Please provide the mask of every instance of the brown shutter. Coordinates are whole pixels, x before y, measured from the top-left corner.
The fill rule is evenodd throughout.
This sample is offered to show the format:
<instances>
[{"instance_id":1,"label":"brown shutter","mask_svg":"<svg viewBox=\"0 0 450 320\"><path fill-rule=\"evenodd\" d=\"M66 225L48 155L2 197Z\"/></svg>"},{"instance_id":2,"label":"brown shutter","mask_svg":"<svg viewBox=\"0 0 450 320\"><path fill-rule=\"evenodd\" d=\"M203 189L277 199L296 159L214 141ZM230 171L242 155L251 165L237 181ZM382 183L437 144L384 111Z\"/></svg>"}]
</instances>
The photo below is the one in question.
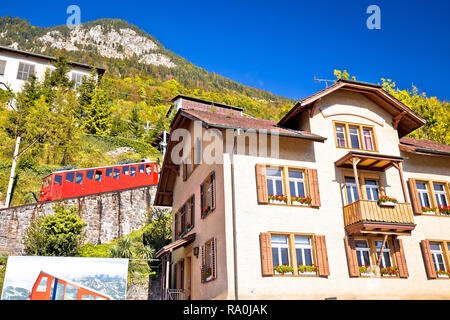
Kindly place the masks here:
<instances>
[{"instance_id":1,"label":"brown shutter","mask_svg":"<svg viewBox=\"0 0 450 320\"><path fill-rule=\"evenodd\" d=\"M408 185L409 191L410 193L411 203L413 210L414 214L422 214L422 205L421 205L418 193L416 184L416 180L412 178L410 178L407 183Z\"/></svg>"},{"instance_id":2,"label":"brown shutter","mask_svg":"<svg viewBox=\"0 0 450 320\"><path fill-rule=\"evenodd\" d=\"M200 203L201 217L203 220L204 216L205 200L204 198L205 190L205 185L203 182L200 187Z\"/></svg>"},{"instance_id":3,"label":"brown shutter","mask_svg":"<svg viewBox=\"0 0 450 320\"><path fill-rule=\"evenodd\" d=\"M258 203L261 204L268 204L268 193L267 189L266 170L266 166L261 164L257 164L256 167L256 177L257 193Z\"/></svg>"},{"instance_id":4,"label":"brown shutter","mask_svg":"<svg viewBox=\"0 0 450 320\"><path fill-rule=\"evenodd\" d=\"M396 258L398 270L399 270L399 274L400 278L408 278L409 276L406 260L404 253L402 241L401 239L394 239L393 241L394 249L394 253Z\"/></svg>"},{"instance_id":5,"label":"brown shutter","mask_svg":"<svg viewBox=\"0 0 450 320\"><path fill-rule=\"evenodd\" d=\"M355 243L354 238L350 236L344 238L345 248L347 258L349 273L350 277L358 277L360 276L358 263L357 261Z\"/></svg>"},{"instance_id":6,"label":"brown shutter","mask_svg":"<svg viewBox=\"0 0 450 320\"><path fill-rule=\"evenodd\" d=\"M191 197L190 210L191 210L190 221L191 227L193 228L195 224L195 195Z\"/></svg>"},{"instance_id":7,"label":"brown shutter","mask_svg":"<svg viewBox=\"0 0 450 320\"><path fill-rule=\"evenodd\" d=\"M186 181L187 179L187 166L186 162L183 161L182 163L183 171L183 181Z\"/></svg>"},{"instance_id":8,"label":"brown shutter","mask_svg":"<svg viewBox=\"0 0 450 320\"><path fill-rule=\"evenodd\" d=\"M260 236L260 241L261 259L262 275L265 276L272 276L274 272L273 271L273 263L272 254L271 241L271 237L270 233L261 233Z\"/></svg>"},{"instance_id":9,"label":"brown shutter","mask_svg":"<svg viewBox=\"0 0 450 320\"><path fill-rule=\"evenodd\" d=\"M328 259L327 252L325 236L323 235L319 235L315 236L315 244L317 259L317 265L319 269L319 276L324 277L326 277L330 275Z\"/></svg>"},{"instance_id":10,"label":"brown shutter","mask_svg":"<svg viewBox=\"0 0 450 320\"><path fill-rule=\"evenodd\" d=\"M212 211L215 210L216 206L216 184L215 173L213 172L210 177L211 189L211 209Z\"/></svg>"},{"instance_id":11,"label":"brown shutter","mask_svg":"<svg viewBox=\"0 0 450 320\"><path fill-rule=\"evenodd\" d=\"M428 279L436 279L437 277L436 270L435 270L432 258L429 242L428 240L424 240L419 244L421 245L422 253L426 270Z\"/></svg>"},{"instance_id":12,"label":"brown shutter","mask_svg":"<svg viewBox=\"0 0 450 320\"><path fill-rule=\"evenodd\" d=\"M319 188L318 179L318 174L316 169L308 169L307 172L308 176L309 194L312 200L311 206L314 207L320 207L321 205Z\"/></svg>"},{"instance_id":13,"label":"brown shutter","mask_svg":"<svg viewBox=\"0 0 450 320\"><path fill-rule=\"evenodd\" d=\"M213 279L216 279L217 277L216 269L217 269L216 265L217 261L216 256L216 239L214 238L213 237L211 245L212 255L212 273Z\"/></svg>"},{"instance_id":14,"label":"brown shutter","mask_svg":"<svg viewBox=\"0 0 450 320\"><path fill-rule=\"evenodd\" d=\"M201 246L201 282L205 282L205 276L204 278L205 270L205 246Z\"/></svg>"}]
</instances>

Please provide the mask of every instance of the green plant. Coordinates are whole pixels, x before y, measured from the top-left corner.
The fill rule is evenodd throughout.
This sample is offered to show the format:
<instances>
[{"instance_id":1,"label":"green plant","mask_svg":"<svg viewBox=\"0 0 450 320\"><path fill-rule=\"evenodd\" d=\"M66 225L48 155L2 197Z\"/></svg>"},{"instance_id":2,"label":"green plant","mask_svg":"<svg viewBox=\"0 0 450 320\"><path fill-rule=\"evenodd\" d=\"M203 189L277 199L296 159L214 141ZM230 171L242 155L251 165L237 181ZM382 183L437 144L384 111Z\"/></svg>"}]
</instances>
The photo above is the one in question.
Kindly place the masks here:
<instances>
[{"instance_id":1,"label":"green plant","mask_svg":"<svg viewBox=\"0 0 450 320\"><path fill-rule=\"evenodd\" d=\"M436 208L428 207L422 207L422 212L435 212Z\"/></svg>"},{"instance_id":2,"label":"green plant","mask_svg":"<svg viewBox=\"0 0 450 320\"><path fill-rule=\"evenodd\" d=\"M367 265L368 266L360 266L359 269L360 274L373 273L373 271L371 267Z\"/></svg>"},{"instance_id":3,"label":"green plant","mask_svg":"<svg viewBox=\"0 0 450 320\"><path fill-rule=\"evenodd\" d=\"M435 272L439 275L445 275L450 276L450 272L449 272L445 270L441 269Z\"/></svg>"},{"instance_id":4,"label":"green plant","mask_svg":"<svg viewBox=\"0 0 450 320\"><path fill-rule=\"evenodd\" d=\"M203 278L205 279L209 278L212 274L212 270L209 266L203 273Z\"/></svg>"},{"instance_id":5,"label":"green plant","mask_svg":"<svg viewBox=\"0 0 450 320\"><path fill-rule=\"evenodd\" d=\"M398 203L398 200L395 198L390 197L386 196L382 196L377 200L378 204L383 203L389 202Z\"/></svg>"},{"instance_id":6,"label":"green plant","mask_svg":"<svg viewBox=\"0 0 450 320\"><path fill-rule=\"evenodd\" d=\"M286 202L287 202L287 196L283 195L268 195L268 199L271 200Z\"/></svg>"},{"instance_id":7,"label":"green plant","mask_svg":"<svg viewBox=\"0 0 450 320\"><path fill-rule=\"evenodd\" d=\"M304 196L306 197L291 197L291 200L296 202L300 202L302 204L311 204L312 200L309 196Z\"/></svg>"},{"instance_id":8,"label":"green plant","mask_svg":"<svg viewBox=\"0 0 450 320\"><path fill-rule=\"evenodd\" d=\"M298 272L302 273L309 272L318 272L318 267L313 264L314 265L309 266L306 266L302 265L298 266Z\"/></svg>"},{"instance_id":9,"label":"green plant","mask_svg":"<svg viewBox=\"0 0 450 320\"><path fill-rule=\"evenodd\" d=\"M380 273L383 275L397 275L398 273L398 268L396 267L385 267L380 269Z\"/></svg>"},{"instance_id":10,"label":"green plant","mask_svg":"<svg viewBox=\"0 0 450 320\"><path fill-rule=\"evenodd\" d=\"M444 215L450 215L450 206L439 206L438 209L439 207L439 212Z\"/></svg>"},{"instance_id":11,"label":"green plant","mask_svg":"<svg viewBox=\"0 0 450 320\"><path fill-rule=\"evenodd\" d=\"M274 267L274 271L276 271L276 272L284 275L286 273L292 273L294 272L294 268L292 266L286 265L278 265Z\"/></svg>"}]
</instances>

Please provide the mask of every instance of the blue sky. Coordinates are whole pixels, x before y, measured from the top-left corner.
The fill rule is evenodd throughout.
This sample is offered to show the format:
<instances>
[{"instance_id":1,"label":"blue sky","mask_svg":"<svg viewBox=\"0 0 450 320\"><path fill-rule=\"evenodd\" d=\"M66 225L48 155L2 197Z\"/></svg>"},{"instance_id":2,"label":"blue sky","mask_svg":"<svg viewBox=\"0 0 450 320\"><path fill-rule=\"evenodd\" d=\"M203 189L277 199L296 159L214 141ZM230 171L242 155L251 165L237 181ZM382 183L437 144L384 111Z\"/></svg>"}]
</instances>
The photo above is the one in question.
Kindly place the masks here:
<instances>
[{"instance_id":1,"label":"blue sky","mask_svg":"<svg viewBox=\"0 0 450 320\"><path fill-rule=\"evenodd\" d=\"M360 81L378 83L382 77L395 80L401 89L408 89L413 84L430 96L436 96L442 100L450 101L450 18L450 0L417 1L413 0L346 0L342 1L322 0L273 1L235 0L220 1L216 0L126 1L71 1L17 1L1 3L0 16L11 15L27 19L34 25L47 27L64 24L67 18L66 9L70 4L77 4L81 9L81 22L104 18L122 18L148 32L156 38L168 49L182 56L196 65L250 86L264 89L279 95L300 99L324 88L326 84L316 84L313 80L314 76L334 80L333 69L346 69ZM381 10L381 30L369 30L365 24L370 15L366 13L368 5L378 5Z\"/></svg>"}]
</instances>

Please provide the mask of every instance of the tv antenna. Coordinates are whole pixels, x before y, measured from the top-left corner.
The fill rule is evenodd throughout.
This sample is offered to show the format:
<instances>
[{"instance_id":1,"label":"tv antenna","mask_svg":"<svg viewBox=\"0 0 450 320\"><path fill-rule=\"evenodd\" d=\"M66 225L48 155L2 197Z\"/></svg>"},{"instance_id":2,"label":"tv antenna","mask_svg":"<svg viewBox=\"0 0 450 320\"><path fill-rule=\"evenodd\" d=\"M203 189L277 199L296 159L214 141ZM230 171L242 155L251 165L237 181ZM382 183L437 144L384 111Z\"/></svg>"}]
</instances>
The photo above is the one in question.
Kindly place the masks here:
<instances>
[{"instance_id":1,"label":"tv antenna","mask_svg":"<svg viewBox=\"0 0 450 320\"><path fill-rule=\"evenodd\" d=\"M327 89L329 85L328 86L328 82L330 82L334 84L335 82L336 84L336 80L320 79L318 79L315 75L313 81L317 83L325 82L326 84Z\"/></svg>"}]
</instances>

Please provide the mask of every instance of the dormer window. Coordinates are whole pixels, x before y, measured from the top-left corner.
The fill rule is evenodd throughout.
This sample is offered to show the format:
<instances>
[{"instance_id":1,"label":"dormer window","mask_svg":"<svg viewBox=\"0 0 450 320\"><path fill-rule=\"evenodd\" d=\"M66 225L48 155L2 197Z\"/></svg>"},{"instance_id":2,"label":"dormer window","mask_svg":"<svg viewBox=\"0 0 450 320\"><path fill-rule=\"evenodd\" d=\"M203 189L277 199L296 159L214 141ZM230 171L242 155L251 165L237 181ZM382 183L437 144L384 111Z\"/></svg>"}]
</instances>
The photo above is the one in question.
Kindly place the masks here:
<instances>
[{"instance_id":1,"label":"dormer window","mask_svg":"<svg viewBox=\"0 0 450 320\"><path fill-rule=\"evenodd\" d=\"M335 132L336 146L339 148L353 149L358 150L373 151L377 151L377 149L373 126L362 125L358 124L352 124L341 122L335 122Z\"/></svg>"}]
</instances>

